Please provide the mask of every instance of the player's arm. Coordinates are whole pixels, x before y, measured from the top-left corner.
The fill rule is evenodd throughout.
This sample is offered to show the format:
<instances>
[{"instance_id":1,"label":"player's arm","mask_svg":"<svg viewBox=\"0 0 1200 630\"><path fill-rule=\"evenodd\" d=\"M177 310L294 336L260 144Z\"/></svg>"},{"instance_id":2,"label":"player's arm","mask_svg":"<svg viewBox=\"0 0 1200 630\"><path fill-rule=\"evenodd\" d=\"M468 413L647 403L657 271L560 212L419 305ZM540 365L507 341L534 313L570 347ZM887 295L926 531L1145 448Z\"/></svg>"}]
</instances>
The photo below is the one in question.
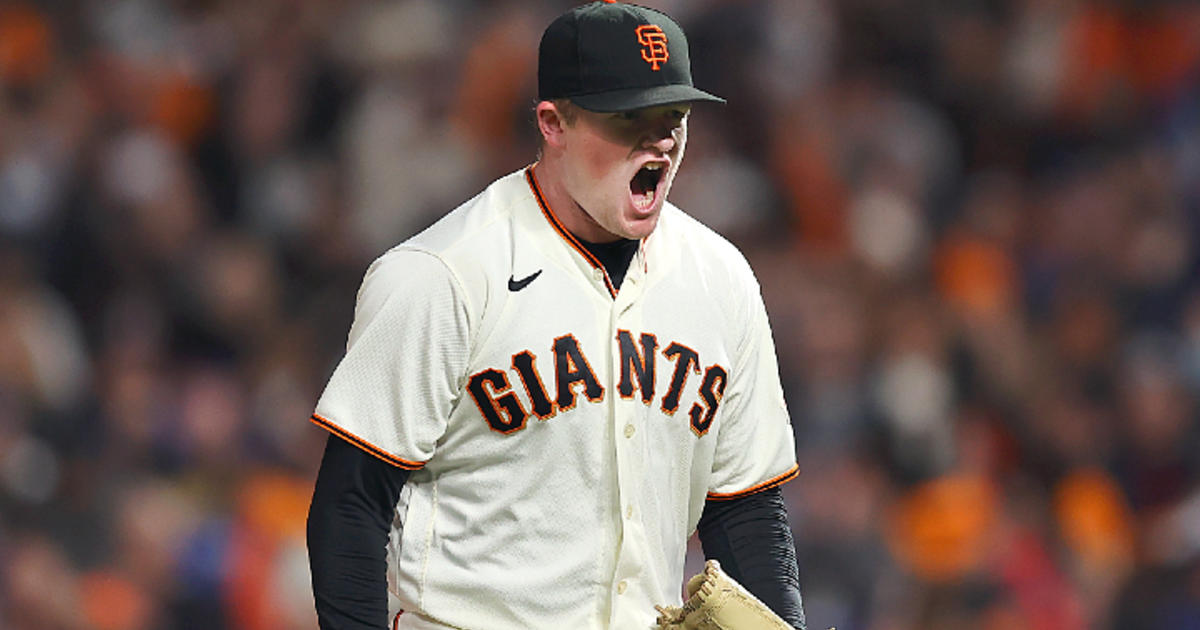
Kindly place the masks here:
<instances>
[{"instance_id":1,"label":"player's arm","mask_svg":"<svg viewBox=\"0 0 1200 630\"><path fill-rule=\"evenodd\" d=\"M745 496L728 500L707 500L698 527L698 533L706 559L717 559L725 571L789 624L801 630L806 628L801 598L798 566L792 534L788 522L785 504L778 486Z\"/></svg>"},{"instance_id":2,"label":"player's arm","mask_svg":"<svg viewBox=\"0 0 1200 630\"><path fill-rule=\"evenodd\" d=\"M759 287L747 262L734 251L730 256L731 288L739 299L722 302L731 308L730 315L743 333L734 346L734 361L724 393L707 499L697 528L706 557L720 561L721 568L789 624L802 630L805 626L795 549L779 485L793 479L798 473L792 427L785 400L770 325Z\"/></svg>"},{"instance_id":3,"label":"player's arm","mask_svg":"<svg viewBox=\"0 0 1200 630\"><path fill-rule=\"evenodd\" d=\"M386 550L395 507L410 472L378 459L331 432L328 437L307 519L307 538L314 596L321 630L382 630L388 626L387 613Z\"/></svg>"}]
</instances>

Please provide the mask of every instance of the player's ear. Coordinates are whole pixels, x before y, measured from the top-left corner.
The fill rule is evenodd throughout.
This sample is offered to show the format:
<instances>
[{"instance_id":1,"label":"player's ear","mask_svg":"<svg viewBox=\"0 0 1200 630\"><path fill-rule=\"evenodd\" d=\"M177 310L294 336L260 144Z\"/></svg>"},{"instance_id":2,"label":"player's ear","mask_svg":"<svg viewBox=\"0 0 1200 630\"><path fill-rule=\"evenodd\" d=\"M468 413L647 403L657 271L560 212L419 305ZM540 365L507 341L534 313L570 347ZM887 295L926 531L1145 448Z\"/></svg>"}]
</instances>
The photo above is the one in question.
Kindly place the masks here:
<instances>
[{"instance_id":1,"label":"player's ear","mask_svg":"<svg viewBox=\"0 0 1200 630\"><path fill-rule=\"evenodd\" d=\"M568 123L567 117L560 107L551 101L540 101L535 108L535 116L539 130L546 145L557 147L561 147L563 142L563 135Z\"/></svg>"}]
</instances>

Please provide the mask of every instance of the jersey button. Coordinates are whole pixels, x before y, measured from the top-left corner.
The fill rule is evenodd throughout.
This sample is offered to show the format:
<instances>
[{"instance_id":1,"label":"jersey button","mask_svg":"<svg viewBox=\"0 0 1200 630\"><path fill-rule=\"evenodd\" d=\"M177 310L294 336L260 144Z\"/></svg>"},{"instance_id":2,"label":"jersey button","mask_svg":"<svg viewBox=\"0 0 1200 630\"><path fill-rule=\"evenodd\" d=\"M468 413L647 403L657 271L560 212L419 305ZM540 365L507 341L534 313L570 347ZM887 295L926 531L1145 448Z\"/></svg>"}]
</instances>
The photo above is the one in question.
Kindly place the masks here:
<instances>
[{"instance_id":1,"label":"jersey button","mask_svg":"<svg viewBox=\"0 0 1200 630\"><path fill-rule=\"evenodd\" d=\"M631 519L633 515L633 508L632 506L628 506L626 511L626 515L625 515L627 519Z\"/></svg>"},{"instance_id":2,"label":"jersey button","mask_svg":"<svg viewBox=\"0 0 1200 630\"><path fill-rule=\"evenodd\" d=\"M624 579L618 583L617 588L617 593L622 594L626 591L627 587L627 583Z\"/></svg>"},{"instance_id":3,"label":"jersey button","mask_svg":"<svg viewBox=\"0 0 1200 630\"><path fill-rule=\"evenodd\" d=\"M635 432L635 427L631 424L626 424L624 430L624 434L626 438L632 438Z\"/></svg>"}]
</instances>

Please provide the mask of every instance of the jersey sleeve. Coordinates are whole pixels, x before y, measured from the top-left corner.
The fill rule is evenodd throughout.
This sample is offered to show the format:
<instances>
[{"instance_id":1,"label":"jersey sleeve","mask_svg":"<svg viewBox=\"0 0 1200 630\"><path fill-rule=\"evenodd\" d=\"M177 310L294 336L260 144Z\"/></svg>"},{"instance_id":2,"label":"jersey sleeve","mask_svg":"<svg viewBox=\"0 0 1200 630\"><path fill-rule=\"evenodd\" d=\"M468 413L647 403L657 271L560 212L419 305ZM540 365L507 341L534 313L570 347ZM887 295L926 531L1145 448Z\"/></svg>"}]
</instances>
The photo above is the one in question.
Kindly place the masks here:
<instances>
[{"instance_id":1,"label":"jersey sleeve","mask_svg":"<svg viewBox=\"0 0 1200 630\"><path fill-rule=\"evenodd\" d=\"M411 470L419 469L433 455L436 442L443 433L459 392L469 353L469 319L467 306L455 277L440 259L421 251L400 249L387 253L369 267L359 291L345 356L339 362L318 402L311 420L372 454L396 466Z\"/></svg>"},{"instance_id":2,"label":"jersey sleeve","mask_svg":"<svg viewBox=\"0 0 1200 630\"><path fill-rule=\"evenodd\" d=\"M748 290L749 310L746 335L736 355L735 365L722 398L725 415L720 426L707 498L712 500L733 499L784 483L798 475L792 427L784 398L771 331L758 286L751 275Z\"/></svg>"}]
</instances>

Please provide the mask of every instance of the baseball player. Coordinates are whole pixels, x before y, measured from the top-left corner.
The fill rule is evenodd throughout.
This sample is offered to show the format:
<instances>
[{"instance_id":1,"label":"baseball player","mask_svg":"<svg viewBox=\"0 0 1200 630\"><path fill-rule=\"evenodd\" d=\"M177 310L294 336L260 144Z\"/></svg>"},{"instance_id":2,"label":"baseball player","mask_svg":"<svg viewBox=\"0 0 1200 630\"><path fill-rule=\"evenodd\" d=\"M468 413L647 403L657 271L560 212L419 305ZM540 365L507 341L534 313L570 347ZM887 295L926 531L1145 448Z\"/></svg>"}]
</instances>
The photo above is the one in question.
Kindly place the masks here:
<instances>
[{"instance_id":1,"label":"baseball player","mask_svg":"<svg viewBox=\"0 0 1200 630\"><path fill-rule=\"evenodd\" d=\"M642 629L655 625L656 605L680 603L687 537L698 529L705 552L788 623L804 628L794 548L778 486L798 473L768 320L752 270L736 248L665 200L684 153L691 104L722 99L693 87L685 35L664 13L631 4L594 2L564 13L546 28L539 49L537 124L543 143L537 163L501 178L420 234L385 253L368 268L359 293L346 351L317 404L312 420L330 432L309 512L308 539L316 605L322 628L576 629ZM404 612L388 620L386 589L390 586Z\"/></svg>"}]
</instances>

